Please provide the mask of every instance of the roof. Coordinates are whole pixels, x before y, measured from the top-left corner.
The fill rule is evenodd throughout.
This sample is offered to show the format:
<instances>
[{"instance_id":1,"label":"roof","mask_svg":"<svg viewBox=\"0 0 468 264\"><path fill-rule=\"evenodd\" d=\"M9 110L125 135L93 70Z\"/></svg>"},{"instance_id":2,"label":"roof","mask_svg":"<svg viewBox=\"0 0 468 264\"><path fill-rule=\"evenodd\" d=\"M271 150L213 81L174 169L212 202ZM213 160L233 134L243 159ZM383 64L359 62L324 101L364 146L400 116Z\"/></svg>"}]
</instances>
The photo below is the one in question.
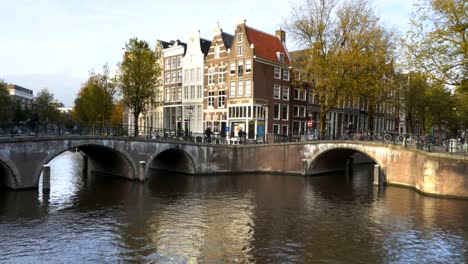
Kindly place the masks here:
<instances>
[{"instance_id":1,"label":"roof","mask_svg":"<svg viewBox=\"0 0 468 264\"><path fill-rule=\"evenodd\" d=\"M233 35L223 32L221 32L221 36L223 41L226 48L226 50L230 48L232 44L233 38L234 38Z\"/></svg>"},{"instance_id":2,"label":"roof","mask_svg":"<svg viewBox=\"0 0 468 264\"><path fill-rule=\"evenodd\" d=\"M205 57L206 57L209 51L211 45L211 41L201 38L200 39L200 44L201 50Z\"/></svg>"},{"instance_id":3,"label":"roof","mask_svg":"<svg viewBox=\"0 0 468 264\"><path fill-rule=\"evenodd\" d=\"M248 41L252 44L254 44L255 55L260 58L282 64L286 64L290 65L290 61L289 58L288 53L286 49L281 41L278 37L250 27L245 26L245 31L247 35ZM280 52L284 54L284 62L280 62L277 55L277 52Z\"/></svg>"},{"instance_id":4,"label":"roof","mask_svg":"<svg viewBox=\"0 0 468 264\"><path fill-rule=\"evenodd\" d=\"M160 42L163 49L169 48L170 44L170 43L165 41L159 40L157 41Z\"/></svg>"}]
</instances>

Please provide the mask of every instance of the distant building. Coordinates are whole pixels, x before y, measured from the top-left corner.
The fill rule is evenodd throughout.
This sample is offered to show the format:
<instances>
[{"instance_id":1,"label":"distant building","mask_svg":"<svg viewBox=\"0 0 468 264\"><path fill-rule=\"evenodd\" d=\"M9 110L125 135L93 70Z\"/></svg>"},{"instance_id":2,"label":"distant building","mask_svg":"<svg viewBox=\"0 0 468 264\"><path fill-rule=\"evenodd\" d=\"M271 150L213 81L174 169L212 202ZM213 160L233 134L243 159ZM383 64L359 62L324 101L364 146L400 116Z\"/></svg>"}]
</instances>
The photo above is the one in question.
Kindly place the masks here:
<instances>
[{"instance_id":1,"label":"distant building","mask_svg":"<svg viewBox=\"0 0 468 264\"><path fill-rule=\"evenodd\" d=\"M6 87L10 95L10 96L14 97L19 104L22 110L29 109L31 109L32 104L34 96L32 90L13 84L7 84Z\"/></svg>"}]
</instances>

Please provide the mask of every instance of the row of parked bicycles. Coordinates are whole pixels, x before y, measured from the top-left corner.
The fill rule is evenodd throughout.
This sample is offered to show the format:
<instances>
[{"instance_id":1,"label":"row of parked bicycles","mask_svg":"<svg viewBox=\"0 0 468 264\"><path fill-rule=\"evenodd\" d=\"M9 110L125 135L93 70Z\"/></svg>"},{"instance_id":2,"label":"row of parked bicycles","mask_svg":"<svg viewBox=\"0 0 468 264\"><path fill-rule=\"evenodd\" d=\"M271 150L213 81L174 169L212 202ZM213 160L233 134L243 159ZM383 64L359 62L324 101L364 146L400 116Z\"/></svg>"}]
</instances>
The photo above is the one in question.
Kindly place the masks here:
<instances>
[{"instance_id":1,"label":"row of parked bicycles","mask_svg":"<svg viewBox=\"0 0 468 264\"><path fill-rule=\"evenodd\" d=\"M456 149L464 149L467 147L467 143L463 138L451 139L450 138L442 139L435 137L432 135L421 135L419 136L408 133L404 134L400 134L392 132L382 132L378 133L366 132L360 132L350 133L349 131L345 131L345 133L338 139L344 140L367 141L376 141L415 146L422 149L427 150L432 150L436 146L442 146L445 148L449 148L450 144L455 140L455 145L454 143Z\"/></svg>"}]
</instances>

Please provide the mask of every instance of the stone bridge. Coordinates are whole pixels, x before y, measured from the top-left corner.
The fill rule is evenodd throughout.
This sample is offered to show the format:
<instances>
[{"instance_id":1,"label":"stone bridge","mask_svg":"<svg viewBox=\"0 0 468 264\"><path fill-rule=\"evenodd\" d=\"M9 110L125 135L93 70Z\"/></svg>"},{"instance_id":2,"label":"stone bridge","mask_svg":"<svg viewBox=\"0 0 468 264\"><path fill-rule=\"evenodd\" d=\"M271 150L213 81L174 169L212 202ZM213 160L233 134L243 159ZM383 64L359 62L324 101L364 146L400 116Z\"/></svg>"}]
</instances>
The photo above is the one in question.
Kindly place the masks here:
<instances>
[{"instance_id":1,"label":"stone bridge","mask_svg":"<svg viewBox=\"0 0 468 264\"><path fill-rule=\"evenodd\" d=\"M282 173L308 175L319 174L346 170L352 162L368 161L379 165L382 178L386 183L411 187L428 194L468 198L468 157L436 153L429 153L394 145L370 142L338 141L308 142L256 145L221 145L163 141L127 138L116 138L85 136L67 136L51 138L42 137L26 138L0 138L0 183L14 189L37 188L43 166L49 163L56 156L68 150L79 151L83 154L85 173L100 172L133 180L145 180L153 169L193 174L260 173Z\"/></svg>"}]
</instances>

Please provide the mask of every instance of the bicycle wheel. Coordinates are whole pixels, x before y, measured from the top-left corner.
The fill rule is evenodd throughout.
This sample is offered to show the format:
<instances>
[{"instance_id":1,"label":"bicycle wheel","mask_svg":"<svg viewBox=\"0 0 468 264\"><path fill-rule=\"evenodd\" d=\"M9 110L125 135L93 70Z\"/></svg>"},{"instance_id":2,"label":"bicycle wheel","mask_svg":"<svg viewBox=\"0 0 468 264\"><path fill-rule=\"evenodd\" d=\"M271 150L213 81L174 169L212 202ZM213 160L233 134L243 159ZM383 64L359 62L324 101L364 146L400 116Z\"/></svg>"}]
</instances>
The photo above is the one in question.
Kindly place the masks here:
<instances>
[{"instance_id":1,"label":"bicycle wheel","mask_svg":"<svg viewBox=\"0 0 468 264\"><path fill-rule=\"evenodd\" d=\"M389 134L385 134L383 138L384 140L384 141L388 142L392 140L392 136Z\"/></svg>"},{"instance_id":2,"label":"bicycle wheel","mask_svg":"<svg viewBox=\"0 0 468 264\"><path fill-rule=\"evenodd\" d=\"M380 136L378 134L374 134L373 136L372 134L372 140L375 141L380 141Z\"/></svg>"},{"instance_id":3,"label":"bicycle wheel","mask_svg":"<svg viewBox=\"0 0 468 264\"><path fill-rule=\"evenodd\" d=\"M404 142L405 138L405 136L403 135L399 135L397 138L397 142L400 143Z\"/></svg>"}]
</instances>

